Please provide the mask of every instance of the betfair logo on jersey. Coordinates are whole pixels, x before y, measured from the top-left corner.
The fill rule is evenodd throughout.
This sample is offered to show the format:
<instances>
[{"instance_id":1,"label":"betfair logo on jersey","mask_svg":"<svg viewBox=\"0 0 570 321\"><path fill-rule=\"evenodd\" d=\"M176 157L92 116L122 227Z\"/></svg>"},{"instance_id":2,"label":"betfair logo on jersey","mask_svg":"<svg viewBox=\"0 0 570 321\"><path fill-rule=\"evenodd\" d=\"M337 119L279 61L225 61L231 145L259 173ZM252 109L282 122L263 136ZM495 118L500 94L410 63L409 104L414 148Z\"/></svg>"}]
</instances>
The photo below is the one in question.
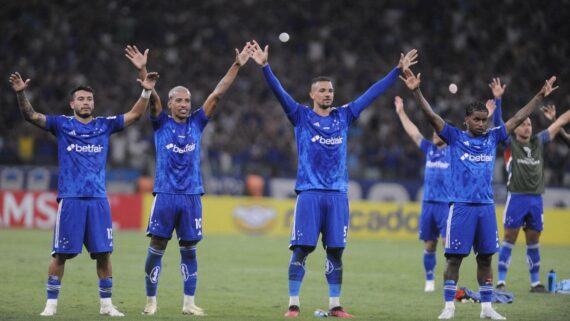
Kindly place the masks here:
<instances>
[{"instance_id":1,"label":"betfair logo on jersey","mask_svg":"<svg viewBox=\"0 0 570 321\"><path fill-rule=\"evenodd\" d=\"M463 154L460 158L462 161L467 160L474 162L491 162L494 160L493 159L492 155L482 154L477 155L473 155L468 153Z\"/></svg>"},{"instance_id":2,"label":"betfair logo on jersey","mask_svg":"<svg viewBox=\"0 0 570 321\"><path fill-rule=\"evenodd\" d=\"M343 139L341 136L337 137L325 138L319 135L316 135L310 139L313 142L319 142L320 144L327 145L335 145L342 144L343 140Z\"/></svg>"},{"instance_id":3,"label":"betfair logo on jersey","mask_svg":"<svg viewBox=\"0 0 570 321\"><path fill-rule=\"evenodd\" d=\"M182 154L191 152L195 150L196 146L196 144L194 143L192 144L186 144L183 148L179 147L174 144L169 144L165 147L169 150L171 150L175 153Z\"/></svg>"},{"instance_id":4,"label":"betfair logo on jersey","mask_svg":"<svg viewBox=\"0 0 570 321\"><path fill-rule=\"evenodd\" d=\"M74 151L81 153L98 153L102 152L103 148L103 146L99 145L80 145L72 144L67 147L67 151L69 152Z\"/></svg>"}]
</instances>

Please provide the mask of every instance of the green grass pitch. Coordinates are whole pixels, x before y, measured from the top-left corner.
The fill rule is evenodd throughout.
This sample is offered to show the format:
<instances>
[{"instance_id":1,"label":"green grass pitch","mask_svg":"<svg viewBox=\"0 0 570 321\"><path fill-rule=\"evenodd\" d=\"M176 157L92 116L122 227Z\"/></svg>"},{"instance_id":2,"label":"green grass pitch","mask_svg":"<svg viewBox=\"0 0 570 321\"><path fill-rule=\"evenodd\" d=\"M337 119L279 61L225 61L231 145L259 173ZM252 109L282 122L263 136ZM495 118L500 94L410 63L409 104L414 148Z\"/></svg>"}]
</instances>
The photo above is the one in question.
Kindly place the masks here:
<instances>
[{"instance_id":1,"label":"green grass pitch","mask_svg":"<svg viewBox=\"0 0 570 321\"><path fill-rule=\"evenodd\" d=\"M287 248L288 238L261 236L227 236L207 235L198 247L199 276L196 303L208 311L205 320L283 320L288 301L287 286L287 270L290 253ZM427 294L423 292L422 243L418 241L363 240L351 239L344 254L344 280L341 303L358 320L436 320L443 305L441 284L444 259L440 244L436 274L436 292ZM45 283L52 235L51 231L0 230L0 272L0 320L46 320L39 316L45 301ZM159 312L154 317L142 316L141 312L145 302L144 275L143 269L148 241L142 232L128 232L120 231L115 233L115 251L113 255L114 280L113 301L126 316L123 320L180 320L201 318L181 315L182 290L177 243L171 243L164 258L158 293ZM520 240L514 250L507 288L515 294L514 304L495 304L495 308L509 320L570 320L570 295L530 294L524 244ZM99 320L98 286L94 263L85 252L78 257L68 261L60 295L57 315L53 320ZM324 252L320 246L308 259L305 278L301 291L301 320L314 320L313 311L318 308L326 309L328 304L328 290L323 272ZM541 276L544 283L549 269L554 268L559 278L570 278L570 248L566 246L541 246ZM472 254L464 260L460 275L459 285L478 290L475 278L475 262ZM475 320L479 318L480 304L456 303L456 320ZM496 255L493 259L496 273Z\"/></svg>"}]
</instances>

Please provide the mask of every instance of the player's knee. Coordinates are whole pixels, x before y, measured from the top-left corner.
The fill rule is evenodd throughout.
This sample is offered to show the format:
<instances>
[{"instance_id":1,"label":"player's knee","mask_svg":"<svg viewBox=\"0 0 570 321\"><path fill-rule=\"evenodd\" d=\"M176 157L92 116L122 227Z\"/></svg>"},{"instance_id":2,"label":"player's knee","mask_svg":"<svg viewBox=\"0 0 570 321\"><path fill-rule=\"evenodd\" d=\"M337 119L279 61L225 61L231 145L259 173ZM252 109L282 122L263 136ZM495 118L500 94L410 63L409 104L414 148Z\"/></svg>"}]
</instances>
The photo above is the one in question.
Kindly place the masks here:
<instances>
[{"instance_id":1,"label":"player's knee","mask_svg":"<svg viewBox=\"0 0 570 321\"><path fill-rule=\"evenodd\" d=\"M168 239L155 236L152 236L151 239L150 243L150 247L157 250L161 250L162 251L166 249L167 245L169 240Z\"/></svg>"},{"instance_id":2,"label":"player's knee","mask_svg":"<svg viewBox=\"0 0 570 321\"><path fill-rule=\"evenodd\" d=\"M198 242L196 241L188 241L180 240L179 242L179 246L182 248L186 248L190 249L191 248L195 248Z\"/></svg>"},{"instance_id":3,"label":"player's knee","mask_svg":"<svg viewBox=\"0 0 570 321\"><path fill-rule=\"evenodd\" d=\"M313 252L313 251L317 248L313 246L297 245L292 247L292 251L303 255L306 256Z\"/></svg>"},{"instance_id":4,"label":"player's knee","mask_svg":"<svg viewBox=\"0 0 570 321\"><path fill-rule=\"evenodd\" d=\"M424 242L424 249L429 252L433 252L436 251L437 241L438 240L429 240Z\"/></svg>"},{"instance_id":5,"label":"player's knee","mask_svg":"<svg viewBox=\"0 0 570 321\"><path fill-rule=\"evenodd\" d=\"M492 258L492 254L480 254L476 256L476 259L478 266L491 266Z\"/></svg>"},{"instance_id":6,"label":"player's knee","mask_svg":"<svg viewBox=\"0 0 570 321\"><path fill-rule=\"evenodd\" d=\"M458 254L445 254L445 256L447 260L447 266L450 268L459 269L460 266L463 258L465 256Z\"/></svg>"},{"instance_id":7,"label":"player's knee","mask_svg":"<svg viewBox=\"0 0 570 321\"><path fill-rule=\"evenodd\" d=\"M101 252L97 253L91 253L90 255L91 259L95 260L99 263L105 263L109 261L111 253L109 252Z\"/></svg>"},{"instance_id":8,"label":"player's knee","mask_svg":"<svg viewBox=\"0 0 570 321\"><path fill-rule=\"evenodd\" d=\"M341 260L344 249L345 248L327 248L326 252L329 259L331 259L339 261Z\"/></svg>"}]
</instances>

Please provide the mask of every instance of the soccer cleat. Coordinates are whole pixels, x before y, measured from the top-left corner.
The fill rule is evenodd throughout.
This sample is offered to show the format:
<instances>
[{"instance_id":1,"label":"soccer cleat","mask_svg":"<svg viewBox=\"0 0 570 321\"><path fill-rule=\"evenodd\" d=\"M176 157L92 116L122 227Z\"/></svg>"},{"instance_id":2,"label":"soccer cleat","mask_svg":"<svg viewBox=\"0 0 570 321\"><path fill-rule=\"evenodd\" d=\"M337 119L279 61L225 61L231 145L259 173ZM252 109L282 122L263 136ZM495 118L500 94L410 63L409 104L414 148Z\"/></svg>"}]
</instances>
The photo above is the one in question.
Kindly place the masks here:
<instances>
[{"instance_id":1,"label":"soccer cleat","mask_svg":"<svg viewBox=\"0 0 570 321\"><path fill-rule=\"evenodd\" d=\"M154 315L157 311L158 308L157 307L156 301L154 302L147 302L144 309L142 313L144 315Z\"/></svg>"},{"instance_id":2,"label":"soccer cleat","mask_svg":"<svg viewBox=\"0 0 570 321\"><path fill-rule=\"evenodd\" d=\"M100 315L104 315L114 317L122 317L125 315L119 311L118 311L116 307L112 305L102 305L100 309Z\"/></svg>"},{"instance_id":3,"label":"soccer cleat","mask_svg":"<svg viewBox=\"0 0 570 321\"><path fill-rule=\"evenodd\" d=\"M435 288L435 284L434 280L426 280L424 290L424 292L434 292Z\"/></svg>"},{"instance_id":4,"label":"soccer cleat","mask_svg":"<svg viewBox=\"0 0 570 321\"><path fill-rule=\"evenodd\" d=\"M341 306L338 306L331 309L330 310L328 314L329 317L350 318L352 318L354 317L350 314L345 312Z\"/></svg>"},{"instance_id":5,"label":"soccer cleat","mask_svg":"<svg viewBox=\"0 0 570 321\"><path fill-rule=\"evenodd\" d=\"M201 316L205 316L206 314L204 310L194 304L187 304L183 306L182 310L182 314L192 315Z\"/></svg>"},{"instance_id":6,"label":"soccer cleat","mask_svg":"<svg viewBox=\"0 0 570 321\"><path fill-rule=\"evenodd\" d=\"M545 285L539 284L538 285L531 287L530 290L531 293L548 293L548 292L544 286Z\"/></svg>"},{"instance_id":7,"label":"soccer cleat","mask_svg":"<svg viewBox=\"0 0 570 321\"><path fill-rule=\"evenodd\" d=\"M288 310L285 314L285 317L289 317L293 318L294 317L298 317L300 310L299 306L295 305L290 305L292 306L289 306Z\"/></svg>"},{"instance_id":8,"label":"soccer cleat","mask_svg":"<svg viewBox=\"0 0 570 321\"><path fill-rule=\"evenodd\" d=\"M51 302L48 300L44 309L40 314L42 316L52 316L56 314L57 308L57 303Z\"/></svg>"},{"instance_id":9,"label":"soccer cleat","mask_svg":"<svg viewBox=\"0 0 570 321\"><path fill-rule=\"evenodd\" d=\"M454 308L447 307L443 309L441 313L438 317L438 319L452 319L454 318L454 314L455 310Z\"/></svg>"},{"instance_id":10,"label":"soccer cleat","mask_svg":"<svg viewBox=\"0 0 570 321\"><path fill-rule=\"evenodd\" d=\"M504 292L506 289L506 284L504 283L498 283L495 288L497 291Z\"/></svg>"},{"instance_id":11,"label":"soccer cleat","mask_svg":"<svg viewBox=\"0 0 570 321\"><path fill-rule=\"evenodd\" d=\"M492 308L485 308L481 310L480 317L482 319L502 320L506 320L507 319L498 313Z\"/></svg>"}]
</instances>

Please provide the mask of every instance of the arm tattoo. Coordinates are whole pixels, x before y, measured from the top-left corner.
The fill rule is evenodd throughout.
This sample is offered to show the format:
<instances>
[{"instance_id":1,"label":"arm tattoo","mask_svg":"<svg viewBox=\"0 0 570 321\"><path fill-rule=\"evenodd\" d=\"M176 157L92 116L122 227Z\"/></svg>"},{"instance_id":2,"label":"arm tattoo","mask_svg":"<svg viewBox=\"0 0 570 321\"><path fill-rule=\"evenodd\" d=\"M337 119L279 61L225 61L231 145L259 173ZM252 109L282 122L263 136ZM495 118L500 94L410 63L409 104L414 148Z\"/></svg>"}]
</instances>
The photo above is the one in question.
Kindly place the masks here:
<instances>
[{"instance_id":1,"label":"arm tattoo","mask_svg":"<svg viewBox=\"0 0 570 321\"><path fill-rule=\"evenodd\" d=\"M44 128L46 124L46 119L45 115L36 112L27 98L24 91L19 91L17 95L18 104L21 112L25 120L30 122L37 126Z\"/></svg>"}]
</instances>

